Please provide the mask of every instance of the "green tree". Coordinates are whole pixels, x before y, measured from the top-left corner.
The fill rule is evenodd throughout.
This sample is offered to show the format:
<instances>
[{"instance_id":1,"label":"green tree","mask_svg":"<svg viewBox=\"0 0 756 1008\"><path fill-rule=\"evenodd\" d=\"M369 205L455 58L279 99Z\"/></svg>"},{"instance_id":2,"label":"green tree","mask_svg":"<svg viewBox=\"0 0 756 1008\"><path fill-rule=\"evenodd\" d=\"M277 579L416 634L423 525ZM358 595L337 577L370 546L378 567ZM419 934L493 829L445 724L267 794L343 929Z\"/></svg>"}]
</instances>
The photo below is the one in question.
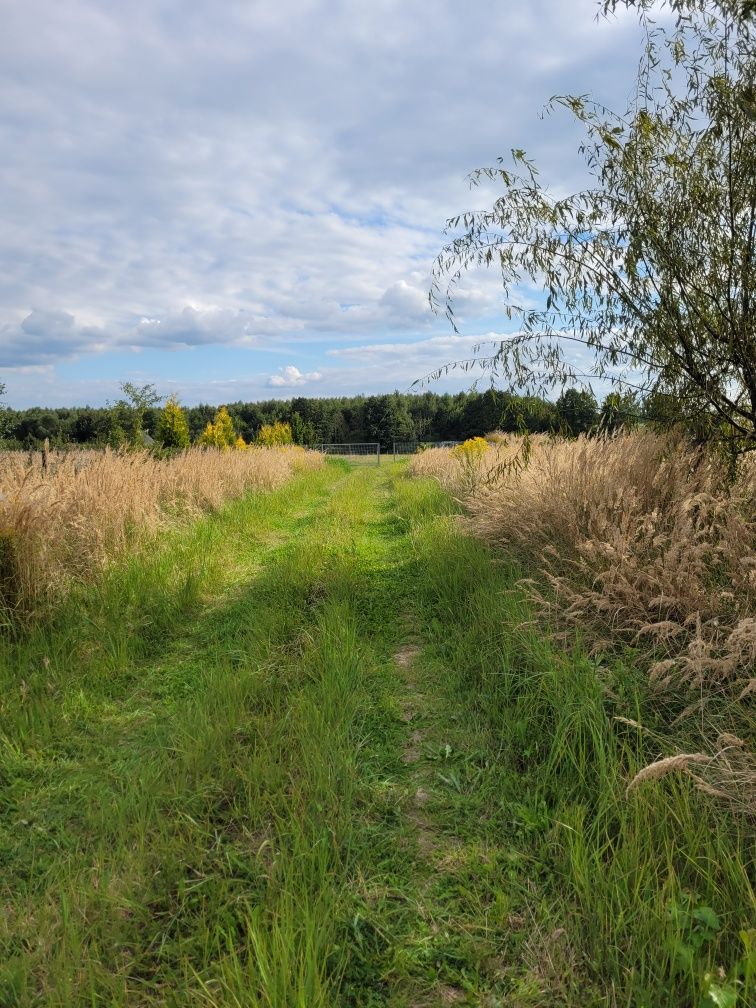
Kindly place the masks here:
<instances>
[{"instance_id":1,"label":"green tree","mask_svg":"<svg viewBox=\"0 0 756 1008\"><path fill-rule=\"evenodd\" d=\"M316 439L314 427L310 422L303 419L300 413L294 411L291 415L291 419L290 423L293 443L300 445L311 446L316 443Z\"/></svg>"},{"instance_id":2,"label":"green tree","mask_svg":"<svg viewBox=\"0 0 756 1008\"><path fill-rule=\"evenodd\" d=\"M367 440L373 442L380 442L382 450L388 451L395 440L409 441L414 440L415 433L411 418L399 395L395 393L390 395L374 396L366 398L364 412L364 427Z\"/></svg>"},{"instance_id":3,"label":"green tree","mask_svg":"<svg viewBox=\"0 0 756 1008\"><path fill-rule=\"evenodd\" d=\"M116 437L118 431L122 432L126 440L134 447L143 447L149 440L145 433L144 424L144 419L146 411L160 402L163 398L157 391L154 384L146 384L142 386L138 386L130 382L121 382L120 387L126 398L117 401L112 408L114 416L113 421L113 430Z\"/></svg>"},{"instance_id":4,"label":"green tree","mask_svg":"<svg viewBox=\"0 0 756 1008\"><path fill-rule=\"evenodd\" d=\"M216 412L214 408L207 404L200 404L197 406L188 408L186 411L190 433L190 437L192 441L198 440L205 429L208 423L211 423Z\"/></svg>"},{"instance_id":5,"label":"green tree","mask_svg":"<svg viewBox=\"0 0 756 1008\"><path fill-rule=\"evenodd\" d=\"M462 416L461 427L465 438L479 437L494 430L501 428L509 403L509 398L506 394L493 389L488 389L483 393L469 396L465 404Z\"/></svg>"},{"instance_id":6,"label":"green tree","mask_svg":"<svg viewBox=\"0 0 756 1008\"><path fill-rule=\"evenodd\" d=\"M646 17L650 2L638 0L647 40L633 99L625 114L616 114L586 97L568 96L552 100L570 111L586 131L581 147L593 184L565 198L555 198L539 180L537 169L521 149L512 150L513 169L500 164L472 173L471 182L495 181L504 191L489 210L464 214L448 222L456 234L436 260L431 300L454 321L453 296L458 276L467 268L494 265L500 270L507 298L507 315L521 318L520 327L484 363L519 387L536 392L597 377L624 387L673 395L681 421L723 441L733 455L756 448L756 253L756 45L752 19L728 2L690 0L676 5L681 14L675 27L654 26ZM541 308L520 307L518 291L522 283L543 287L544 301ZM570 351L576 347L590 350L588 373Z\"/></svg>"},{"instance_id":7,"label":"green tree","mask_svg":"<svg viewBox=\"0 0 756 1008\"><path fill-rule=\"evenodd\" d=\"M621 428L630 428L636 425L639 417L639 411L635 394L629 393L611 392L604 398L598 420L599 429L603 432L610 433Z\"/></svg>"},{"instance_id":8,"label":"green tree","mask_svg":"<svg viewBox=\"0 0 756 1008\"><path fill-rule=\"evenodd\" d=\"M536 433L552 432L558 429L559 421L557 410L555 404L537 396L517 397L511 396L513 403L510 412L515 421L512 430L522 430L523 428L529 432Z\"/></svg>"},{"instance_id":9,"label":"green tree","mask_svg":"<svg viewBox=\"0 0 756 1008\"><path fill-rule=\"evenodd\" d=\"M39 447L46 439L53 443L60 442L60 421L55 411L34 407L24 412L24 413L15 426L15 435L18 440L30 447Z\"/></svg>"},{"instance_id":10,"label":"green tree","mask_svg":"<svg viewBox=\"0 0 756 1008\"><path fill-rule=\"evenodd\" d=\"M392 441L414 441L417 435L415 426L405 397L396 390L391 397L392 429Z\"/></svg>"},{"instance_id":11,"label":"green tree","mask_svg":"<svg viewBox=\"0 0 756 1008\"><path fill-rule=\"evenodd\" d=\"M341 443L346 440L349 434L349 429L344 414L341 410L335 410L329 419L328 426L329 439L334 443Z\"/></svg>"},{"instance_id":12,"label":"green tree","mask_svg":"<svg viewBox=\"0 0 756 1008\"><path fill-rule=\"evenodd\" d=\"M4 405L0 404L0 445L8 437L10 426L10 418L7 409ZM5 396L6 387L5 384L0 382L0 400Z\"/></svg>"},{"instance_id":13,"label":"green tree","mask_svg":"<svg viewBox=\"0 0 756 1008\"><path fill-rule=\"evenodd\" d=\"M158 441L166 448L182 450L188 448L190 443L190 437L187 419L184 411L180 405L175 394L168 399L159 416L156 431Z\"/></svg>"},{"instance_id":14,"label":"green tree","mask_svg":"<svg viewBox=\"0 0 756 1008\"><path fill-rule=\"evenodd\" d=\"M595 428L599 418L598 405L596 400L591 392L574 388L569 388L563 393L556 402L556 410L561 425L565 428L566 432L574 436L588 432Z\"/></svg>"},{"instance_id":15,"label":"green tree","mask_svg":"<svg viewBox=\"0 0 756 1008\"><path fill-rule=\"evenodd\" d=\"M260 425L265 422L262 411L258 404L238 402L227 406L235 429L249 441L254 440L255 431L259 429Z\"/></svg>"}]
</instances>

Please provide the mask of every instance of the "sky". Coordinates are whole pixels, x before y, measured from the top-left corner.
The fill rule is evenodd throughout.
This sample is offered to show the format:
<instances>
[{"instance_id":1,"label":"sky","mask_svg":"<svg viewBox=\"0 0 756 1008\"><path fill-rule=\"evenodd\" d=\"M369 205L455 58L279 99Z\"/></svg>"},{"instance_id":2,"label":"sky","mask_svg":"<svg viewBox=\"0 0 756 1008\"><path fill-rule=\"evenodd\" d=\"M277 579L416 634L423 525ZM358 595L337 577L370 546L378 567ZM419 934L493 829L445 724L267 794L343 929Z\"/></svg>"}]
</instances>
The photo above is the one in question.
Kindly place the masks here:
<instances>
[{"instance_id":1,"label":"sky","mask_svg":"<svg viewBox=\"0 0 756 1008\"><path fill-rule=\"evenodd\" d=\"M469 190L468 173L519 147L535 158L553 192L570 192L585 180L577 151L581 133L566 111L540 117L552 94L590 92L614 108L625 108L640 52L639 28L632 12L596 21L597 0L360 0L106 0L5 0L0 7L0 376L11 407L99 405L119 397L119 382L153 383L163 395L176 394L186 404L403 391L443 364L472 356L475 345L511 331L495 273L466 274L456 300L459 334L429 309L427 297L433 260L444 245L444 221L461 210L487 206L496 190ZM469 388L474 375L457 369L420 389L454 391Z\"/></svg>"}]
</instances>

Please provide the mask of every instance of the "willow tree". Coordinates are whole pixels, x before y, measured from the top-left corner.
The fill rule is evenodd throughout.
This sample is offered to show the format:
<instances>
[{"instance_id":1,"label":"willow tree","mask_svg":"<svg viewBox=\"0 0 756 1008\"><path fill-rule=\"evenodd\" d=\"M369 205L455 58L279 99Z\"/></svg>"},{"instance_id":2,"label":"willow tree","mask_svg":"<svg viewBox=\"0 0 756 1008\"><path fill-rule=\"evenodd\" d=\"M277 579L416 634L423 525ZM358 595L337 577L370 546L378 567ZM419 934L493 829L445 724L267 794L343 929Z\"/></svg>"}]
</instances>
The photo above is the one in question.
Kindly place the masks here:
<instances>
[{"instance_id":1,"label":"willow tree","mask_svg":"<svg viewBox=\"0 0 756 1008\"><path fill-rule=\"evenodd\" d=\"M709 436L720 438L734 455L756 448L756 31L748 11L725 0L680 0L674 27L653 24L647 0L628 0L626 6L638 6L645 29L645 45L633 98L625 112L617 113L586 96L560 96L550 103L567 109L585 130L581 147L591 181L586 189L563 198L551 194L523 150L512 150L512 168L503 163L472 173L471 185L493 181L504 190L489 209L465 213L447 222L449 241L435 263L431 302L454 322L454 293L461 275L471 267L494 266L501 272L508 318L519 318L519 328L482 362L514 385L537 393L598 378L641 391L674 396L680 419ZM534 285L544 292L539 308L519 303L518 292Z\"/></svg>"},{"instance_id":2,"label":"willow tree","mask_svg":"<svg viewBox=\"0 0 756 1008\"><path fill-rule=\"evenodd\" d=\"M656 0L601 0L600 6L605 14L613 13L617 7L636 8L644 12L660 6L667 6L678 14L703 13L712 8L732 17L744 20L753 17L756 12L756 0L667 0L661 4Z\"/></svg>"}]
</instances>

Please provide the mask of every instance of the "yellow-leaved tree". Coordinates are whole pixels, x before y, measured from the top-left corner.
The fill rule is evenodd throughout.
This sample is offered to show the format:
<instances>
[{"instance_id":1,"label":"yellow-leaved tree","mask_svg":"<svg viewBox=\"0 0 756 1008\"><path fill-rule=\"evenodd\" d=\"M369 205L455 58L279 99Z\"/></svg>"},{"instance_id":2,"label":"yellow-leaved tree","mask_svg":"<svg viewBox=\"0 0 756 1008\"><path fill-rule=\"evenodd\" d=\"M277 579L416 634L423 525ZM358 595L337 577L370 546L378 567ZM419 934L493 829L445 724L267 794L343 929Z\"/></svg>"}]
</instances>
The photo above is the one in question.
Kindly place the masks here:
<instances>
[{"instance_id":1,"label":"yellow-leaved tree","mask_svg":"<svg viewBox=\"0 0 756 1008\"><path fill-rule=\"evenodd\" d=\"M284 445L289 445L293 443L292 431L291 426L288 422L275 421L273 424L263 424L260 429L256 438L257 444L268 447L272 447Z\"/></svg>"},{"instance_id":2,"label":"yellow-leaved tree","mask_svg":"<svg viewBox=\"0 0 756 1008\"><path fill-rule=\"evenodd\" d=\"M156 432L158 441L166 448L182 450L188 448L190 443L190 437L188 424L186 416L175 395L168 399L159 416Z\"/></svg>"},{"instance_id":3,"label":"yellow-leaved tree","mask_svg":"<svg viewBox=\"0 0 756 1008\"><path fill-rule=\"evenodd\" d=\"M237 441L237 436L234 430L233 423L226 407L222 405L216 413L213 421L208 424L198 440L198 444L209 447L214 447L225 450L235 446Z\"/></svg>"}]
</instances>

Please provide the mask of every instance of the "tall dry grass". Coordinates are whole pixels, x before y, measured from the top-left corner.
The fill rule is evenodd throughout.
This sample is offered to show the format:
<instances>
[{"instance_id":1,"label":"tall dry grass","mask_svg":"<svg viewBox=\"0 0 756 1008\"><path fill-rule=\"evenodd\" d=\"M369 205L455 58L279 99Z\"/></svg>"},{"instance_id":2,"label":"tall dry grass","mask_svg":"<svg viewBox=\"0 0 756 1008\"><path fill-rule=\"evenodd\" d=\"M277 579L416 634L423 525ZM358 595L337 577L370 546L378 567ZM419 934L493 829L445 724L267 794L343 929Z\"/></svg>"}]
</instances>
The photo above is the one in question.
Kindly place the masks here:
<instances>
[{"instance_id":1,"label":"tall dry grass","mask_svg":"<svg viewBox=\"0 0 756 1008\"><path fill-rule=\"evenodd\" d=\"M729 484L721 461L714 455L676 439L644 431L620 434L610 438L530 439L527 465L512 464L522 455L522 442L515 438L491 446L481 462L471 486L469 471L446 449L431 449L411 461L413 473L435 477L463 502L471 529L485 540L517 556L539 574L526 584L548 622L572 633L576 627L597 652L631 644L644 658L653 687L686 698L687 712L705 717L707 705L718 700L735 701L743 712L756 690L756 458L744 461L735 484ZM737 764L732 771L740 779L749 779L741 746L725 745L724 761Z\"/></svg>"},{"instance_id":2,"label":"tall dry grass","mask_svg":"<svg viewBox=\"0 0 756 1008\"><path fill-rule=\"evenodd\" d=\"M580 438L576 441L531 439L530 459L522 469L510 466L522 448L517 438L491 447L481 461L475 485L468 489L469 471L446 449L432 449L413 459L412 468L417 475L433 475L462 498L475 532L490 542L537 564L553 591L541 603L556 608L569 622L602 631L595 644L602 648L618 635L653 648L652 679L660 685L683 684L696 690L730 686L747 693L756 689L756 459L744 464L735 486L728 486L720 461L712 455L648 431L607 438Z\"/></svg>"},{"instance_id":3,"label":"tall dry grass","mask_svg":"<svg viewBox=\"0 0 756 1008\"><path fill-rule=\"evenodd\" d=\"M178 456L161 460L146 453L83 452L51 455L44 466L42 458L11 451L0 454L0 608L5 611L5 620L31 617L48 606L74 580L88 579L127 547L147 540L161 529L189 521L250 490L273 490L299 472L321 466L323 456L297 448L255 449L228 452L194 448Z\"/></svg>"}]
</instances>

